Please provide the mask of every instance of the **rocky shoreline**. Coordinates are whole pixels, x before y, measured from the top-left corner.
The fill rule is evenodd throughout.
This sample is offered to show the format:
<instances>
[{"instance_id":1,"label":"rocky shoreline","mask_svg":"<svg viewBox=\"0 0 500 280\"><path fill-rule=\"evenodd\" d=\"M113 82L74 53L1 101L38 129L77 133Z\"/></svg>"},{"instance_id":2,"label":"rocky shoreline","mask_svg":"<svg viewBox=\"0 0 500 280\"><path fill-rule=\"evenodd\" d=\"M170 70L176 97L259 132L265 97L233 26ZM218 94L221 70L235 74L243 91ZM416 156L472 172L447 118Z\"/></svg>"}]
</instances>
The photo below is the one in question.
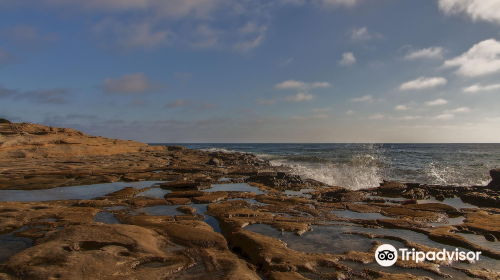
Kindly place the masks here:
<instances>
[{"instance_id":1,"label":"rocky shoreline","mask_svg":"<svg viewBox=\"0 0 500 280\"><path fill-rule=\"evenodd\" d=\"M294 175L250 154L213 152L185 149L179 146L150 146L141 143L89 136L74 130L27 124L8 124L0 124L0 195L8 198L9 192L38 191L98 184L103 187L118 182L152 182L147 186L139 188L127 186L91 199L74 199L24 202L20 201L0 201L0 246L0 279L298 279L438 279L452 277L459 279L500 279L500 251L496 246L500 240L500 170L491 170L492 182L487 186L442 186L385 182L371 189L351 190ZM398 260L391 272L375 266L374 249L388 241L394 241L425 252L438 250L438 244L479 251L496 267L466 266L451 260L419 263ZM311 241L306 237L309 233L338 228L349 229L338 234L370 244L362 250L355 250L356 245L329 243L330 247L346 247L346 251L327 253L316 247L312 251L292 249L283 239ZM426 237L423 242L411 239L412 234ZM24 240L24 246L5 246ZM483 238L480 242L470 236Z\"/></svg>"}]
</instances>

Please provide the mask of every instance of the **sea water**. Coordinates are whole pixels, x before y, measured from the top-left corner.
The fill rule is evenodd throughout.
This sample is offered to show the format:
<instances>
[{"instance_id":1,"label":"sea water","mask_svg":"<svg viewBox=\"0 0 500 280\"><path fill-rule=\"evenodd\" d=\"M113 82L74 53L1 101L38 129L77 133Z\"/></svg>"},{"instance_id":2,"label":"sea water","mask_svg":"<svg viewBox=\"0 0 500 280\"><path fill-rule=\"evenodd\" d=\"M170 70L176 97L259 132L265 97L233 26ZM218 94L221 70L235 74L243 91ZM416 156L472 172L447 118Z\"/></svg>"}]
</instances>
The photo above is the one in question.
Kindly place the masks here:
<instances>
[{"instance_id":1,"label":"sea water","mask_svg":"<svg viewBox=\"0 0 500 280\"><path fill-rule=\"evenodd\" d=\"M199 149L207 151L241 152L254 154L263 159L269 160L272 165L292 167L294 172L306 178L312 178L333 185L354 189L377 187L382 180L392 180L428 184L472 186L470 185L486 185L490 179L488 173L490 169L500 168L500 144L180 144L190 149Z\"/></svg>"}]
</instances>

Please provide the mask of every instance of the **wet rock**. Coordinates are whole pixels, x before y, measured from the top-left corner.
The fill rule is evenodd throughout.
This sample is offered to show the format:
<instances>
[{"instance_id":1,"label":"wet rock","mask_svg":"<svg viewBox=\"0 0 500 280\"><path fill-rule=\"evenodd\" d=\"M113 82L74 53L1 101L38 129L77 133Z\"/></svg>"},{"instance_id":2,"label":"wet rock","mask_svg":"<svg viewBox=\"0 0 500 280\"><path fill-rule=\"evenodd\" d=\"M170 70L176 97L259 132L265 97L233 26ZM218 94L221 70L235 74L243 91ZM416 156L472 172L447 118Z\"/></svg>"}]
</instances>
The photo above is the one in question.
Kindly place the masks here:
<instances>
[{"instance_id":1,"label":"wet rock","mask_svg":"<svg viewBox=\"0 0 500 280\"><path fill-rule=\"evenodd\" d=\"M183 146L166 146L168 151L180 151L185 150L185 147Z\"/></svg>"},{"instance_id":2,"label":"wet rock","mask_svg":"<svg viewBox=\"0 0 500 280\"><path fill-rule=\"evenodd\" d=\"M206 195L197 197L193 197L192 200L195 203L213 203L222 200L228 196L228 193L224 191L218 191L216 192L210 193Z\"/></svg>"},{"instance_id":3,"label":"wet rock","mask_svg":"<svg viewBox=\"0 0 500 280\"><path fill-rule=\"evenodd\" d=\"M496 169L494 169L490 170L490 175L492 179L493 180L486 186L489 188L496 191L500 191L500 168Z\"/></svg>"},{"instance_id":4,"label":"wet rock","mask_svg":"<svg viewBox=\"0 0 500 280\"><path fill-rule=\"evenodd\" d=\"M493 270L483 268L482 270L476 269L464 268L452 266L452 268L458 271L465 273L467 276L486 280L493 279L500 279L500 272L492 271Z\"/></svg>"},{"instance_id":5,"label":"wet rock","mask_svg":"<svg viewBox=\"0 0 500 280\"><path fill-rule=\"evenodd\" d=\"M140 277L154 278L159 275L167 275L176 270L182 269L189 264L189 258L185 256L172 254L162 250L159 246L165 243L165 239L152 230L130 225L113 225L96 224L83 226L74 226L49 234L42 239L38 240L37 245L13 256L0 266L1 271L27 279L119 279L125 277L135 278ZM156 271L140 266L140 264L155 261L160 264Z\"/></svg>"},{"instance_id":6,"label":"wet rock","mask_svg":"<svg viewBox=\"0 0 500 280\"><path fill-rule=\"evenodd\" d=\"M407 186L406 185L399 182L391 181L385 181L380 185L379 190L380 192L384 194L400 194L404 192L407 188Z\"/></svg>"},{"instance_id":7,"label":"wet rock","mask_svg":"<svg viewBox=\"0 0 500 280\"><path fill-rule=\"evenodd\" d=\"M431 198L429 193L426 189L420 188L413 188L402 195L403 197L410 198L416 200L422 200Z\"/></svg>"},{"instance_id":8,"label":"wet rock","mask_svg":"<svg viewBox=\"0 0 500 280\"><path fill-rule=\"evenodd\" d=\"M294 272L284 272L274 271L269 273L268 278L271 280L305 280L308 279L304 277L299 274L300 273Z\"/></svg>"},{"instance_id":9,"label":"wet rock","mask_svg":"<svg viewBox=\"0 0 500 280\"><path fill-rule=\"evenodd\" d=\"M258 186L260 185L282 191L287 190L299 189L305 188L318 187L323 184L319 182L314 180L304 180L298 175L294 175L282 172L278 172L275 174L261 174L247 178L245 182Z\"/></svg>"},{"instance_id":10,"label":"wet rock","mask_svg":"<svg viewBox=\"0 0 500 280\"><path fill-rule=\"evenodd\" d=\"M178 211L187 215L194 215L196 211L196 209L192 207L188 206L181 206L176 208L177 210Z\"/></svg>"},{"instance_id":11,"label":"wet rock","mask_svg":"<svg viewBox=\"0 0 500 280\"><path fill-rule=\"evenodd\" d=\"M432 280L432 278L428 277L418 276L414 276L410 274L406 273L402 274L394 274L377 271L369 269L365 269L364 271L366 275L370 277L370 279L374 279L393 280L401 280L405 279L412 280Z\"/></svg>"},{"instance_id":12,"label":"wet rock","mask_svg":"<svg viewBox=\"0 0 500 280\"><path fill-rule=\"evenodd\" d=\"M209 165L219 166L221 165L221 161L217 158L211 158L208 162Z\"/></svg>"},{"instance_id":13,"label":"wet rock","mask_svg":"<svg viewBox=\"0 0 500 280\"><path fill-rule=\"evenodd\" d=\"M165 202L166 201L172 205L187 205L191 204L191 200L188 198L165 198Z\"/></svg>"}]
</instances>

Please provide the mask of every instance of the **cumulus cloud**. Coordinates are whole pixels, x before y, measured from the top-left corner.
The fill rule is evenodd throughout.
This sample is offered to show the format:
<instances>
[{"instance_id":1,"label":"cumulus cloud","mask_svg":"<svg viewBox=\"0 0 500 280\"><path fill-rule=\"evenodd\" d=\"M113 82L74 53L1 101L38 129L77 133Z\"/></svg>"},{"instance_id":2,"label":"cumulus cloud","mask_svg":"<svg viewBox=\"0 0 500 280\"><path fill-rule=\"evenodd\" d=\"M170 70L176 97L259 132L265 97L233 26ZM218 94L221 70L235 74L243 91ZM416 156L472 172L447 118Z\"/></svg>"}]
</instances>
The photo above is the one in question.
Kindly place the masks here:
<instances>
[{"instance_id":1,"label":"cumulus cloud","mask_svg":"<svg viewBox=\"0 0 500 280\"><path fill-rule=\"evenodd\" d=\"M372 36L368 31L367 27L362 27L360 28L353 28L351 31L351 33L350 38L355 41L371 40Z\"/></svg>"},{"instance_id":2,"label":"cumulus cloud","mask_svg":"<svg viewBox=\"0 0 500 280\"><path fill-rule=\"evenodd\" d=\"M483 91L490 91L498 89L500 89L500 84L493 84L482 86L480 84L476 84L471 86L463 88L463 92L470 93L475 93Z\"/></svg>"},{"instance_id":3,"label":"cumulus cloud","mask_svg":"<svg viewBox=\"0 0 500 280\"><path fill-rule=\"evenodd\" d=\"M371 120L378 120L385 119L385 116L381 114L376 114L372 115L368 118Z\"/></svg>"},{"instance_id":4,"label":"cumulus cloud","mask_svg":"<svg viewBox=\"0 0 500 280\"><path fill-rule=\"evenodd\" d=\"M351 65L355 63L356 63L356 59L352 52L347 52L342 55L342 59L338 62L338 64L344 66Z\"/></svg>"},{"instance_id":5,"label":"cumulus cloud","mask_svg":"<svg viewBox=\"0 0 500 280\"><path fill-rule=\"evenodd\" d=\"M445 14L449 15L460 14L464 14L470 17L473 21L480 20L487 21L495 23L500 24L500 2L496 0L439 0L439 7Z\"/></svg>"},{"instance_id":6,"label":"cumulus cloud","mask_svg":"<svg viewBox=\"0 0 500 280\"><path fill-rule=\"evenodd\" d=\"M373 97L370 95L365 95L365 96L357 98L353 98L349 101L356 102L371 102L373 101Z\"/></svg>"},{"instance_id":7,"label":"cumulus cloud","mask_svg":"<svg viewBox=\"0 0 500 280\"><path fill-rule=\"evenodd\" d=\"M348 7L352 7L356 5L359 1L357 0L315 0L316 3L325 8L335 8L341 6Z\"/></svg>"},{"instance_id":8,"label":"cumulus cloud","mask_svg":"<svg viewBox=\"0 0 500 280\"><path fill-rule=\"evenodd\" d=\"M445 85L447 84L447 80L445 78L441 77L420 77L418 79L406 82L400 85L399 89L404 91L405 90L417 90L433 88L438 86Z\"/></svg>"},{"instance_id":9,"label":"cumulus cloud","mask_svg":"<svg viewBox=\"0 0 500 280\"><path fill-rule=\"evenodd\" d=\"M439 115L435 117L434 118L434 119L439 120L450 120L454 119L455 116L452 114L443 114Z\"/></svg>"},{"instance_id":10,"label":"cumulus cloud","mask_svg":"<svg viewBox=\"0 0 500 280\"><path fill-rule=\"evenodd\" d=\"M444 105L448 103L448 101L444 99L437 99L435 100L426 102L425 104L428 106L437 106Z\"/></svg>"},{"instance_id":11,"label":"cumulus cloud","mask_svg":"<svg viewBox=\"0 0 500 280\"><path fill-rule=\"evenodd\" d=\"M445 51L444 48L440 47L428 47L430 48L426 48L418 50L413 50L408 53L405 57L406 60L427 59L439 59L443 58L443 55Z\"/></svg>"},{"instance_id":12,"label":"cumulus cloud","mask_svg":"<svg viewBox=\"0 0 500 280\"><path fill-rule=\"evenodd\" d=\"M264 38L264 35L260 35L250 40L243 41L239 42L234 45L234 50L242 52L246 52L259 46L262 42Z\"/></svg>"},{"instance_id":13,"label":"cumulus cloud","mask_svg":"<svg viewBox=\"0 0 500 280\"><path fill-rule=\"evenodd\" d=\"M404 111L410 109L405 105L398 105L396 106L395 106L394 110L400 111Z\"/></svg>"},{"instance_id":14,"label":"cumulus cloud","mask_svg":"<svg viewBox=\"0 0 500 280\"><path fill-rule=\"evenodd\" d=\"M443 65L444 68L457 68L456 74L467 77L472 77L481 76L498 72L500 71L500 42L494 39L488 39L475 45L463 54L450 60L446 60Z\"/></svg>"},{"instance_id":15,"label":"cumulus cloud","mask_svg":"<svg viewBox=\"0 0 500 280\"><path fill-rule=\"evenodd\" d=\"M194 101L191 101L183 99L177 99L177 100L170 102L164 107L169 108L173 108L186 107L191 105L195 103Z\"/></svg>"},{"instance_id":16,"label":"cumulus cloud","mask_svg":"<svg viewBox=\"0 0 500 280\"><path fill-rule=\"evenodd\" d=\"M356 112L352 110L348 110L348 112L347 110L345 114L349 116L350 115L356 114L354 113Z\"/></svg>"},{"instance_id":17,"label":"cumulus cloud","mask_svg":"<svg viewBox=\"0 0 500 280\"><path fill-rule=\"evenodd\" d=\"M470 108L466 107L459 107L461 108L452 109L454 110L448 110L444 112L451 113L467 113L471 111Z\"/></svg>"},{"instance_id":18,"label":"cumulus cloud","mask_svg":"<svg viewBox=\"0 0 500 280\"><path fill-rule=\"evenodd\" d=\"M127 51L137 49L151 49L172 44L170 39L174 37L173 31L156 27L151 23L146 21L142 22L126 23L108 18L99 22L92 27L92 30L94 34L98 35L103 47L114 48Z\"/></svg>"},{"instance_id":19,"label":"cumulus cloud","mask_svg":"<svg viewBox=\"0 0 500 280\"><path fill-rule=\"evenodd\" d=\"M292 102L310 101L314 99L314 95L307 93L300 92L295 95L291 95L286 97L286 100Z\"/></svg>"},{"instance_id":20,"label":"cumulus cloud","mask_svg":"<svg viewBox=\"0 0 500 280\"><path fill-rule=\"evenodd\" d=\"M408 121L420 119L423 117L419 116L405 116L398 119Z\"/></svg>"},{"instance_id":21,"label":"cumulus cloud","mask_svg":"<svg viewBox=\"0 0 500 280\"><path fill-rule=\"evenodd\" d=\"M118 78L114 78L105 79L102 86L105 92L109 93L126 94L134 94L147 93L151 91L159 89L164 88L164 85L160 83L154 82L147 78L144 73L137 73L135 74L129 74Z\"/></svg>"},{"instance_id":22,"label":"cumulus cloud","mask_svg":"<svg viewBox=\"0 0 500 280\"><path fill-rule=\"evenodd\" d=\"M301 81L293 80L287 80L283 82L275 85L275 88L278 89L284 90L288 89L301 90L306 90L320 88L326 88L331 87L331 84L327 82L314 82L310 83Z\"/></svg>"}]
</instances>

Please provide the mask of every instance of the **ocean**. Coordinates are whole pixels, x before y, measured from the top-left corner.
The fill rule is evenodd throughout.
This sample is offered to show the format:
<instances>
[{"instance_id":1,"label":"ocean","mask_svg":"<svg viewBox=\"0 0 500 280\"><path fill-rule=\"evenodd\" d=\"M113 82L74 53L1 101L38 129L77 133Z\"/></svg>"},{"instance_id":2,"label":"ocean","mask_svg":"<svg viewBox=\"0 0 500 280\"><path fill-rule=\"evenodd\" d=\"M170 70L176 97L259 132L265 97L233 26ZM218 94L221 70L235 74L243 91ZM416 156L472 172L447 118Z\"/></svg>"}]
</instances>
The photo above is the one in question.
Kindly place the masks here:
<instances>
[{"instance_id":1,"label":"ocean","mask_svg":"<svg viewBox=\"0 0 500 280\"><path fill-rule=\"evenodd\" d=\"M295 174L314 179L333 185L353 189L376 187L384 180L392 180L415 183L464 186L479 185L485 185L490 181L489 170L500 167L500 144L493 144L178 144L190 149L198 149L208 151L241 152L254 154L263 159L269 160L273 166L285 165L292 168Z\"/></svg>"}]
</instances>

